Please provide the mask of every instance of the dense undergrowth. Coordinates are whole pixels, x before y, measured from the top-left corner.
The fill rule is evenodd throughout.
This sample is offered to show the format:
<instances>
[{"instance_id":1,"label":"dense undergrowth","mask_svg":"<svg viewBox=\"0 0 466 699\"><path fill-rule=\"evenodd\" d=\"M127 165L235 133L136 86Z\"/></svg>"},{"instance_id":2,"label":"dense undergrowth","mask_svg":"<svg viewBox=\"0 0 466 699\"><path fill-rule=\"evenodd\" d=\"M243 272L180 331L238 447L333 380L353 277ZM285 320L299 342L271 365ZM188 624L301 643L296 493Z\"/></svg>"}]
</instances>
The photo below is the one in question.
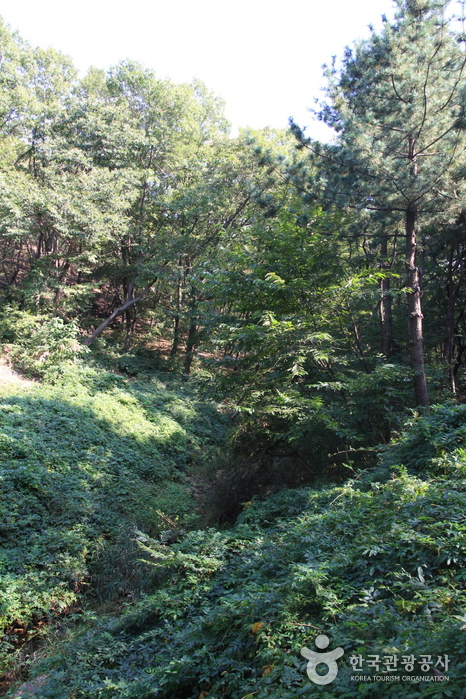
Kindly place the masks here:
<instances>
[{"instance_id":1,"label":"dense undergrowth","mask_svg":"<svg viewBox=\"0 0 466 699\"><path fill-rule=\"evenodd\" d=\"M138 532L141 564L156 572L150 591L117 616L83 613L80 620L33 669L40 680L40 693L20 695L57 699L102 699L118 697L130 699L267 699L379 697L399 699L465 697L466 649L465 587L466 525L466 474L464 421L466 406L443 405L413 420L399 440L385 449L378 466L340 485L324 484L296 489L286 489L265 499L246 503L237 523L229 530L193 529L172 545L162 544L159 538ZM319 632L329 635L332 649L340 645L344 650L336 680L328 686L316 686L306 678L306 663L299 651L305 646L315 650L314 639ZM413 682L355 681L351 677L382 675L387 656L398 656L398 667L387 674L413 677ZM413 654L415 667L399 664ZM379 655L380 668L367 664ZM354 671L350 659L357 665L359 655L362 669ZM421 656L430 656L426 664L421 669ZM443 665L448 655L449 667Z\"/></svg>"},{"instance_id":2,"label":"dense undergrowth","mask_svg":"<svg viewBox=\"0 0 466 699\"><path fill-rule=\"evenodd\" d=\"M140 563L134 532L137 528L152 536L193 527L198 520L189 480L190 467L200 456L204 459L209 446L224 440L225 420L210 406L199 402L192 390L188 394L183 383L168 374L144 371L144 362L139 360L137 376L114 371L103 368L101 363L68 365L62 363L60 369L48 370L46 383L26 386L2 385L0 408L1 484L0 517L0 627L7 630L0 644L0 660L3 666L24 642L48 627L53 619L78 608L85 593L96 602L118 597L129 602L148 588L153 576L150 569ZM121 362L138 362L128 355Z\"/></svg>"},{"instance_id":3,"label":"dense undergrowth","mask_svg":"<svg viewBox=\"0 0 466 699\"><path fill-rule=\"evenodd\" d=\"M465 400L466 272L464 32L448 0L397 0L397 14L327 70L327 87L317 116L336 132L331 144L309 139L296 123L289 132L267 129L230 136L221 101L199 81L177 86L131 60L78 78L69 59L53 50L34 49L0 21L0 318L0 360L36 380L0 387L0 665L7 673L0 686L13 699L265 699L381 697L387 699L466 697L464 592L466 456ZM323 632L343 654L332 685L313 684L301 651L313 652ZM371 680L372 674L388 670L402 681Z\"/></svg>"}]
</instances>

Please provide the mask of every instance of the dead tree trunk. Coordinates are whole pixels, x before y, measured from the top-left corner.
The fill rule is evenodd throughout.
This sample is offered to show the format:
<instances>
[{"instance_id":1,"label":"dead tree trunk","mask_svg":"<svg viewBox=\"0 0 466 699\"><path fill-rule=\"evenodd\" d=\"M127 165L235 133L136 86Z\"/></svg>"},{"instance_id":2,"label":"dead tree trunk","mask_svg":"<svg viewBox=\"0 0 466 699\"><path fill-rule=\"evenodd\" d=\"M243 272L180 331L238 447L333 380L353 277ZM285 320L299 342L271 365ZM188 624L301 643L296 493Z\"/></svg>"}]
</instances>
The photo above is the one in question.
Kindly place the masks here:
<instances>
[{"instance_id":1,"label":"dead tree trunk","mask_svg":"<svg viewBox=\"0 0 466 699\"><path fill-rule=\"evenodd\" d=\"M417 245L415 225L417 212L415 206L411 204L406 211L406 252L408 319L408 331L411 360L411 367L414 373L414 388L416 404L425 407L429 406L429 400L425 370L424 357L423 320L420 270L417 266Z\"/></svg>"}]
</instances>

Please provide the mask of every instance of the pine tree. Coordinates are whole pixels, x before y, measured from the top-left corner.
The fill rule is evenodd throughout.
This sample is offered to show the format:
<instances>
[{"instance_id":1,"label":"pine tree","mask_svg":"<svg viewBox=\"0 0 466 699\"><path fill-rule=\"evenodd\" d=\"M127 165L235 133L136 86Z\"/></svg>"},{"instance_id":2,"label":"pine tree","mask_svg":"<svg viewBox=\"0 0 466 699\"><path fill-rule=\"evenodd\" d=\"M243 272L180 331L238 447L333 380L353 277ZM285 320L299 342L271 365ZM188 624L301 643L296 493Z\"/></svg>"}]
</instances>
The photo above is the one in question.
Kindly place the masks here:
<instances>
[{"instance_id":1,"label":"pine tree","mask_svg":"<svg viewBox=\"0 0 466 699\"><path fill-rule=\"evenodd\" d=\"M419 248L427 223L450 220L461 211L462 170L465 151L463 75L466 61L445 17L449 3L444 0L396 0L398 10L393 25L385 20L382 32L357 45L354 50L347 49L341 71L334 67L328 71L328 102L321 111L320 117L338 132L338 142L331 146L322 146L305 139L295 126L296 136L322 161L328 174L325 191L335 204L352 206L381 217L403 220L406 244L405 259L410 353L414 379L415 397L418 405L427 406L429 401L424 363L422 288Z\"/></svg>"}]
</instances>

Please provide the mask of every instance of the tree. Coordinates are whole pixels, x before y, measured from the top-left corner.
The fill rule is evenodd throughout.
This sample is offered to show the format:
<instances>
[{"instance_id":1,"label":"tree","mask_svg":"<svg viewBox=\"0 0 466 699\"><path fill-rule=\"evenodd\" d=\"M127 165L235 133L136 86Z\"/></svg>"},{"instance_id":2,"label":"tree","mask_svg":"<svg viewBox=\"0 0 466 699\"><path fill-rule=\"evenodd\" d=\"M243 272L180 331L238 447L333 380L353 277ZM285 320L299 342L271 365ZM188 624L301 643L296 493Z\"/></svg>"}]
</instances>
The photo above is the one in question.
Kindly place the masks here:
<instances>
[{"instance_id":1,"label":"tree","mask_svg":"<svg viewBox=\"0 0 466 699\"><path fill-rule=\"evenodd\" d=\"M1 146L0 169L1 188L0 201L0 282L8 299L36 309L51 298L57 300L60 286L64 284L70 267L70 259L77 254L83 239L93 237L90 231L96 229L96 217L89 215L93 205L90 200L90 180L95 182L95 176L85 178L83 163L74 162L69 150L53 136L58 123L62 120L77 75L69 59L54 50L33 49L0 24L0 49L2 64L2 78L0 82ZM94 188L93 203L103 195L98 186Z\"/></svg>"},{"instance_id":2,"label":"tree","mask_svg":"<svg viewBox=\"0 0 466 699\"><path fill-rule=\"evenodd\" d=\"M121 232L110 237L102 256L100 272L114 288L120 302L84 342L89 345L117 316L125 314L127 327L126 348L128 348L135 321L135 307L165 277L180 255L180 239L184 231L174 235L173 202L188 185L196 170L202 170L206 156L206 147L211 141L224 135L229 127L222 113L223 105L198 80L191 85L175 85L167 81L158 80L153 72L133 63L124 63L111 70L107 77L94 71L84 82L76 118L72 119L69 140L74 141L79 149L91 155L94 167L116 172L134 192L133 201L126 211ZM179 229L184 227L179 214L175 219Z\"/></svg>"},{"instance_id":3,"label":"tree","mask_svg":"<svg viewBox=\"0 0 466 699\"><path fill-rule=\"evenodd\" d=\"M462 167L465 149L465 117L462 82L466 60L445 19L448 3L444 0L396 0L399 9L393 25L385 21L380 36L373 32L371 38L357 45L354 51L347 49L341 71L334 66L328 73L328 102L321 111L321 118L339 133L336 145L323 146L306 139L295 125L294 130L301 144L308 147L327 171L326 195L335 203L404 221L405 257L410 355L414 379L415 398L418 405L427 406L429 402L424 362L422 295L422 271L419 252L428 223L450 220L461 212Z\"/></svg>"}]
</instances>

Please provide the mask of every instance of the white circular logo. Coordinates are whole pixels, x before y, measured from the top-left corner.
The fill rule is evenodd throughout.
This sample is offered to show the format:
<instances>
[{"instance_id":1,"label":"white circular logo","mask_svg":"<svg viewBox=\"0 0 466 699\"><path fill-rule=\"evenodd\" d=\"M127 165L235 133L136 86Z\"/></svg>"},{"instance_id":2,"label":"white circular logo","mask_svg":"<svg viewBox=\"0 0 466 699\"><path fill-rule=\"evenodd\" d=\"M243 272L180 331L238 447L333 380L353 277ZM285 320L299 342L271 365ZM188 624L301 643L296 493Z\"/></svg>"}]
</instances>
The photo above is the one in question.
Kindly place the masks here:
<instances>
[{"instance_id":1,"label":"white circular logo","mask_svg":"<svg viewBox=\"0 0 466 699\"><path fill-rule=\"evenodd\" d=\"M325 653L312 651L306 647L300 650L302 656L308 660L306 671L309 678L313 683L320 685L325 685L331 683L336 677L338 673L338 666L336 660L344 654L343 648L339 647L331 651ZM329 638L325 635L318 635L315 640L315 645L322 650L327 648L329 644ZM322 663L328 666L328 672L324 675L319 675L316 671L317 665Z\"/></svg>"}]
</instances>

